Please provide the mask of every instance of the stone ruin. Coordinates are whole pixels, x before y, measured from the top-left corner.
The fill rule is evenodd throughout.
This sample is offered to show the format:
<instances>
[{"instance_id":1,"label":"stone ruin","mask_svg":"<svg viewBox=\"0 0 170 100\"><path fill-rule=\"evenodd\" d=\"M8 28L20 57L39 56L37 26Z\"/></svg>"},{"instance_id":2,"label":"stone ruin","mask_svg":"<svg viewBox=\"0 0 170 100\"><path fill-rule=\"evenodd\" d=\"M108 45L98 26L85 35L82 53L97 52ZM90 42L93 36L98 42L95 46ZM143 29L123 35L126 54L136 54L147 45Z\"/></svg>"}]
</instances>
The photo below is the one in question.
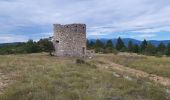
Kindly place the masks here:
<instances>
[{"instance_id":1,"label":"stone ruin","mask_svg":"<svg viewBox=\"0 0 170 100\"><path fill-rule=\"evenodd\" d=\"M55 52L54 55L57 56L63 56L80 57L85 57L86 55L86 25L84 24L70 24L64 25L58 24L54 24L54 34L53 43L55 48Z\"/></svg>"}]
</instances>

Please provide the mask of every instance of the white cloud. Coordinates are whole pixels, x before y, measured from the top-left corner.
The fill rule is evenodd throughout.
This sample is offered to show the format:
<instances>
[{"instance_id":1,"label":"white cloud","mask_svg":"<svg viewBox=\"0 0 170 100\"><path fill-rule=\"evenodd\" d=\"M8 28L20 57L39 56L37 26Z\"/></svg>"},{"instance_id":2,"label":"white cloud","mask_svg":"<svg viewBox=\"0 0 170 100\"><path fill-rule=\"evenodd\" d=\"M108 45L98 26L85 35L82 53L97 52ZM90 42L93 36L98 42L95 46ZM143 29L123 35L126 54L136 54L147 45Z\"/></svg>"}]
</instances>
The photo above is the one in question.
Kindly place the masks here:
<instances>
[{"instance_id":1,"label":"white cloud","mask_svg":"<svg viewBox=\"0 0 170 100\"><path fill-rule=\"evenodd\" d=\"M21 41L19 42L24 42L28 40L27 37L14 35L8 34L1 34L0 39L0 43L5 43L14 42L18 42ZM20 41L18 41L18 40L19 40Z\"/></svg>"},{"instance_id":2,"label":"white cloud","mask_svg":"<svg viewBox=\"0 0 170 100\"><path fill-rule=\"evenodd\" d=\"M65 24L68 23L86 23L88 27L88 35L101 35L110 34L116 32L139 32L140 34L145 33L157 32L164 31L170 31L170 1L168 0L99 0L43 0L1 0L0 3L0 37L2 33L14 34L14 29L16 33L22 33L18 27L23 26L38 26L32 29L33 30L37 28L37 27L48 26L52 27L52 24L57 23ZM47 29L43 32L47 33ZM43 30L40 30L40 35ZM27 38L27 35L23 36ZM0 38L0 42L1 40L3 38Z\"/></svg>"},{"instance_id":3,"label":"white cloud","mask_svg":"<svg viewBox=\"0 0 170 100\"><path fill-rule=\"evenodd\" d=\"M49 32L45 33L39 33L27 36L28 35L16 34L0 34L0 43L4 43L17 42L25 42L31 39L34 39L32 40L37 41L41 38L47 38L53 35L52 34L51 32L47 33Z\"/></svg>"},{"instance_id":4,"label":"white cloud","mask_svg":"<svg viewBox=\"0 0 170 100\"><path fill-rule=\"evenodd\" d=\"M132 38L145 38L143 39L154 37L157 35L155 34L150 34L152 33L148 34L140 34L132 36Z\"/></svg>"}]
</instances>

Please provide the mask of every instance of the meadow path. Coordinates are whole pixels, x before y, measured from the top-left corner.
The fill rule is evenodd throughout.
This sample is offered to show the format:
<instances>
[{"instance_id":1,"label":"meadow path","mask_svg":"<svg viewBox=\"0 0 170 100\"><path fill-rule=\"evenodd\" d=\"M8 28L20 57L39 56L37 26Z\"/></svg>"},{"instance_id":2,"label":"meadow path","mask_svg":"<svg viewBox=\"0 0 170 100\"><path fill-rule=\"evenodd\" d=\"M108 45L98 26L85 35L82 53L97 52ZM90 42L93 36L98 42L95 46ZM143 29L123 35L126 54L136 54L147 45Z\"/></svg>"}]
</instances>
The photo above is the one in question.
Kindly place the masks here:
<instances>
[{"instance_id":1,"label":"meadow path","mask_svg":"<svg viewBox=\"0 0 170 100\"><path fill-rule=\"evenodd\" d=\"M108 61L107 63L103 64L97 64L98 67L107 68L111 68L118 71L122 73L126 73L136 77L137 78L146 78L151 80L164 86L170 86L170 78L163 77L156 75L147 73L143 71L134 69L132 68L126 67L122 65L121 65L111 62Z\"/></svg>"}]
</instances>

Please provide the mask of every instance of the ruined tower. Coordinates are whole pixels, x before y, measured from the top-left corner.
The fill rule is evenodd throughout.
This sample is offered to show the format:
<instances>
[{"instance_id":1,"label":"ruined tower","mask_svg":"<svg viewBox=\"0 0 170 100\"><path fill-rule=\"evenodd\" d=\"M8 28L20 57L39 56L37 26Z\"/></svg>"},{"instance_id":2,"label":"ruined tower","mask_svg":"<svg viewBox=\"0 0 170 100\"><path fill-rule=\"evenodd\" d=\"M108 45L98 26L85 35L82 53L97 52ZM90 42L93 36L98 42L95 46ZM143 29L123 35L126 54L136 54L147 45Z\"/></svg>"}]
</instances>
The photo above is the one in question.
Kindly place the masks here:
<instances>
[{"instance_id":1,"label":"ruined tower","mask_svg":"<svg viewBox=\"0 0 170 100\"><path fill-rule=\"evenodd\" d=\"M58 56L65 56L80 57L84 57L86 54L86 25L84 24L70 24L64 25L58 24L54 24L54 36L53 43L55 47L55 55Z\"/></svg>"}]
</instances>

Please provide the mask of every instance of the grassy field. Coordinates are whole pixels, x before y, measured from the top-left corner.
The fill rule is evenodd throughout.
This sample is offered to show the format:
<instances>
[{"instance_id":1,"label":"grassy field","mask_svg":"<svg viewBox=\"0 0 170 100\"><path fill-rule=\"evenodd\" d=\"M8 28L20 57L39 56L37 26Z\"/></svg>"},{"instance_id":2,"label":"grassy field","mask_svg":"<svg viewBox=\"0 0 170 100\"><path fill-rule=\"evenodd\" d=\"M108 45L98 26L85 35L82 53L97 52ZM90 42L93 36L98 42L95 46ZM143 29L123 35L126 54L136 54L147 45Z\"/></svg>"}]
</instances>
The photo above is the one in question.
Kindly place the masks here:
<instances>
[{"instance_id":1,"label":"grassy field","mask_svg":"<svg viewBox=\"0 0 170 100\"><path fill-rule=\"evenodd\" d=\"M113 74L114 70L105 69L101 69L95 66L95 63L86 63L80 64L76 63L76 58L61 58L51 57L46 54L31 54L27 55L12 55L0 56L0 72L7 76L9 80L13 83L11 84L3 90L3 94L0 95L0 100L170 100L166 90L169 87L164 87L159 85L150 83L140 79L130 80L120 77L115 77ZM164 70L160 68L168 67L168 58L156 58L152 59L152 58L141 58L140 60L144 61L150 64L154 64L149 68L154 70L158 68L154 65L163 64L158 66L161 72L165 72L167 74L159 74L164 76L164 75L168 77L168 69ZM142 66L147 67L146 71L149 71L149 69L144 63L139 65L139 67L135 67L139 62L136 58L134 63L131 61L126 62L124 57L111 55L112 56L106 57L105 55L103 59L107 59L122 64L129 65L127 66L133 65L132 68L137 68L143 70ZM97 59L104 56L99 56L91 60ZM149 62L153 60L153 63ZM160 61L161 63L156 62Z\"/></svg>"},{"instance_id":2,"label":"grassy field","mask_svg":"<svg viewBox=\"0 0 170 100\"><path fill-rule=\"evenodd\" d=\"M117 63L125 66L128 67L144 71L151 74L155 74L156 75L170 78L170 57L161 57L145 56L139 56L138 54L138 56L131 54L132 55L126 54L122 55L101 55L97 57L100 58L107 58L107 60L109 60L115 63Z\"/></svg>"}]
</instances>

